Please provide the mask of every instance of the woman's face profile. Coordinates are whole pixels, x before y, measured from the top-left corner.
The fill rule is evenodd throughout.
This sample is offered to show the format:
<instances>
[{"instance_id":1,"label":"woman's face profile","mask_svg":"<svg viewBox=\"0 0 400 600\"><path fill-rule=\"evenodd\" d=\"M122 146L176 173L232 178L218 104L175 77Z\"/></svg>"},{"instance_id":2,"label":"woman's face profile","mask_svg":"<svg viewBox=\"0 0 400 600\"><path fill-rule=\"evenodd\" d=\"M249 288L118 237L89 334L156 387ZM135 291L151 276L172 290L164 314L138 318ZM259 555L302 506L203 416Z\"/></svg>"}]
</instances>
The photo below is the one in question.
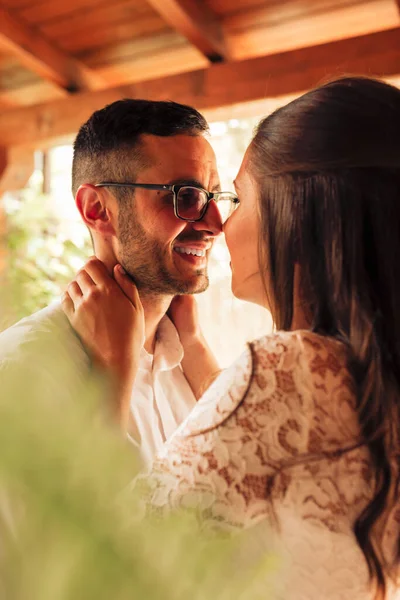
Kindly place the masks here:
<instances>
[{"instance_id":1,"label":"woman's face profile","mask_svg":"<svg viewBox=\"0 0 400 600\"><path fill-rule=\"evenodd\" d=\"M266 298L263 283L260 273L258 251L260 223L258 201L258 190L256 184L249 171L249 151L247 150L234 184L241 204L224 225L224 234L231 258L232 281L231 285L233 294L238 298L258 304L266 307Z\"/></svg>"}]
</instances>

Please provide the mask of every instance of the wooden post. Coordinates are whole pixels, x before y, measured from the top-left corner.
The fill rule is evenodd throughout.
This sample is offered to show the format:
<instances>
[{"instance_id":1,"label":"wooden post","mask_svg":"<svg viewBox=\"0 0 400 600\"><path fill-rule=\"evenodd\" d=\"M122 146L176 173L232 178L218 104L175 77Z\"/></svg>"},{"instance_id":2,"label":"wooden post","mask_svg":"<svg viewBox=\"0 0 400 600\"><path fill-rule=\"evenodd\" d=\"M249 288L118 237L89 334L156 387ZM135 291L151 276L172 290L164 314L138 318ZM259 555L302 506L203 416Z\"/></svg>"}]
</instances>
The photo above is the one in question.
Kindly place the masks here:
<instances>
[{"instance_id":1,"label":"wooden post","mask_svg":"<svg viewBox=\"0 0 400 600\"><path fill-rule=\"evenodd\" d=\"M4 211L3 206L0 194L0 285L2 288L2 275L5 270L5 245L4 243L6 231L6 224ZM7 163L7 151L5 147L0 147L0 181L1 183L2 174L5 172Z\"/></svg>"},{"instance_id":2,"label":"wooden post","mask_svg":"<svg viewBox=\"0 0 400 600\"><path fill-rule=\"evenodd\" d=\"M42 151L42 169L43 179L42 190L43 194L50 194L51 190L51 164L50 155L49 151L46 149Z\"/></svg>"},{"instance_id":3,"label":"wooden post","mask_svg":"<svg viewBox=\"0 0 400 600\"><path fill-rule=\"evenodd\" d=\"M25 147L21 146L8 148L0 147L0 196L9 191L16 191L24 188L33 172L34 168L34 152L32 147Z\"/></svg>"},{"instance_id":4,"label":"wooden post","mask_svg":"<svg viewBox=\"0 0 400 600\"><path fill-rule=\"evenodd\" d=\"M5 242L6 230L6 218L2 203L2 197L5 192L23 189L28 181L34 169L34 156L32 148L22 147L8 148L0 146L0 280L5 272L6 268L7 259Z\"/></svg>"}]
</instances>

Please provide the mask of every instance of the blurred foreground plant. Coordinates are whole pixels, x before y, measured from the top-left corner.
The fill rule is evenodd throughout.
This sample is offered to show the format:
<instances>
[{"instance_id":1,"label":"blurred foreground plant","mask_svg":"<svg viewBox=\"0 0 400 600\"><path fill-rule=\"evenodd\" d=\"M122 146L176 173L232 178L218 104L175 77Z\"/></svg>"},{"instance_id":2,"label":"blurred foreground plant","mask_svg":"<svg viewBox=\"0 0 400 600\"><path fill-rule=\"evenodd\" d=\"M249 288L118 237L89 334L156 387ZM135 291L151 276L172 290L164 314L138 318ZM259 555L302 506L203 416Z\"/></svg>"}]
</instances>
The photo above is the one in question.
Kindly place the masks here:
<instances>
[{"instance_id":1,"label":"blurred foreground plant","mask_svg":"<svg viewBox=\"0 0 400 600\"><path fill-rule=\"evenodd\" d=\"M272 557L265 557L259 564L245 567L238 564L238 540L202 533L191 515L174 515L169 519L153 521L140 519L141 502L128 487L137 469L136 457L131 446L108 421L107 405L108 383L96 372L83 379L70 377L49 345L38 344L29 370L33 375L21 379L11 366L3 365L1 369L0 438L0 597L9 600L202 600L213 599L224 600L269 598L265 586L272 563ZM67 405L62 384L56 398L50 381L65 382L66 378L74 400Z\"/></svg>"},{"instance_id":2,"label":"blurred foreground plant","mask_svg":"<svg viewBox=\"0 0 400 600\"><path fill-rule=\"evenodd\" d=\"M89 235L82 225L82 236L78 243L72 240L66 225L56 214L50 197L44 195L34 188L28 188L4 199L6 214L6 234L3 244L6 252L7 268L3 276L7 278L9 298L9 315L1 315L0 330L14 322L44 307L58 297L83 263L93 251L91 245Z\"/></svg>"}]
</instances>

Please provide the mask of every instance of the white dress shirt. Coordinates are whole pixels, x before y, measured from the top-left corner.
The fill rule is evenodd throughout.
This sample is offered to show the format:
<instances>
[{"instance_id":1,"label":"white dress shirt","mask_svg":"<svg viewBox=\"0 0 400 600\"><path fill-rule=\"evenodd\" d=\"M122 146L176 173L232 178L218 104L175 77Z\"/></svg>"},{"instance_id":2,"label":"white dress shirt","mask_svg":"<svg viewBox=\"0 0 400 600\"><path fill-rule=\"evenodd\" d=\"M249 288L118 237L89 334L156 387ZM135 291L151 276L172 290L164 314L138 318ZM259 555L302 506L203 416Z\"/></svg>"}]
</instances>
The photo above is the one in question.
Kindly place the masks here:
<instances>
[{"instance_id":1,"label":"white dress shirt","mask_svg":"<svg viewBox=\"0 0 400 600\"><path fill-rule=\"evenodd\" d=\"M150 466L155 455L162 447L165 441L169 438L188 415L196 404L196 399L185 377L180 364L183 357L183 349L176 329L168 317L164 316L159 325L157 332L154 356L142 349L139 369L132 392L131 403L131 420L128 434L129 438L138 448L144 462L145 466Z\"/></svg>"}]
</instances>

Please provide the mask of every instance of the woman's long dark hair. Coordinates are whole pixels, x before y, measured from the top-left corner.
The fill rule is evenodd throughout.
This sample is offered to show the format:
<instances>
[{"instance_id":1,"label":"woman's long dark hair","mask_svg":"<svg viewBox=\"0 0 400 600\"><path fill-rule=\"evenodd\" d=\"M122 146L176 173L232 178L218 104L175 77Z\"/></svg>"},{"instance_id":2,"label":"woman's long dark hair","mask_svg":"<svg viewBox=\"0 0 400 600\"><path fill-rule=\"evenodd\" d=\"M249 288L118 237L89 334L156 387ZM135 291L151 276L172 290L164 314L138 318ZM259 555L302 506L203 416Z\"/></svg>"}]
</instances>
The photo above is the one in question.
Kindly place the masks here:
<instances>
[{"instance_id":1,"label":"woman's long dark hair","mask_svg":"<svg viewBox=\"0 0 400 600\"><path fill-rule=\"evenodd\" d=\"M294 265L298 263L301 281L300 295L309 312L313 331L342 340L349 347L349 367L357 387L359 422L363 439L369 446L376 474L374 497L356 521L354 532L367 561L372 583L376 585L377 597L385 597L387 579L393 575L400 559L400 540L396 545L397 554L394 564L385 559L379 527L385 515L398 502L399 482L400 396L400 90L379 81L364 78L348 77L323 85L278 110L259 124L249 150L249 168L259 188L261 222L260 261L267 266L265 284L274 320L278 329L290 330L293 316Z\"/></svg>"}]
</instances>

